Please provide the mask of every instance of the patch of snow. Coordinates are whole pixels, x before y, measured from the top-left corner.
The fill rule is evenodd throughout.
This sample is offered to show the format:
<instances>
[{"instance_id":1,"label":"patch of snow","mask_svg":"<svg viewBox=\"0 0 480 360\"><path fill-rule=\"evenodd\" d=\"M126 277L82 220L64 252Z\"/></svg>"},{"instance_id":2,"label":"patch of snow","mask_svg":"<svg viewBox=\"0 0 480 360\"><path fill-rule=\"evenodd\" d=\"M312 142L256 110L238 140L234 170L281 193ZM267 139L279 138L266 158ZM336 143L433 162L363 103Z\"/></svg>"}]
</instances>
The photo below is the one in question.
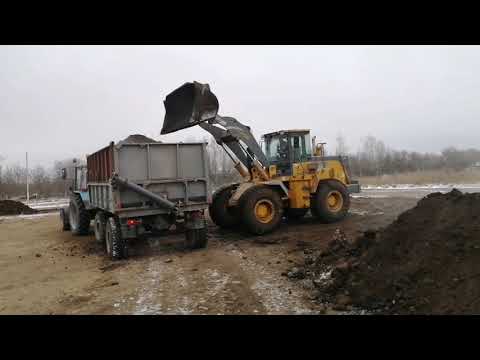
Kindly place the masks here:
<instances>
[{"instance_id":1,"label":"patch of snow","mask_svg":"<svg viewBox=\"0 0 480 360\"><path fill-rule=\"evenodd\" d=\"M302 295L296 291L289 290L289 286L279 286L279 281L284 281L266 271L265 268L248 259L242 259L244 253L234 249L232 252L239 256L242 260L240 264L248 272L256 274L257 279L254 283L251 288L259 297L262 301L263 306L267 309L267 314L287 314L291 313L296 314L309 314L313 312L306 307L302 299Z\"/></svg>"},{"instance_id":2,"label":"patch of snow","mask_svg":"<svg viewBox=\"0 0 480 360\"><path fill-rule=\"evenodd\" d=\"M17 219L24 220L40 218L48 216L59 215L55 213L41 213L39 214L19 215L12 215L4 216L0 216L0 220L19 220Z\"/></svg>"},{"instance_id":3,"label":"patch of snow","mask_svg":"<svg viewBox=\"0 0 480 360\"><path fill-rule=\"evenodd\" d=\"M153 315L162 313L162 304L154 303L154 296L160 287L162 278L161 273L158 269L160 263L152 261L148 264L147 273L152 276L150 284L143 286L140 292L140 294L136 302L136 307L133 313L135 315Z\"/></svg>"},{"instance_id":4,"label":"patch of snow","mask_svg":"<svg viewBox=\"0 0 480 360\"><path fill-rule=\"evenodd\" d=\"M330 270L320 273L318 277L319 280L327 280L331 278L332 270L331 268Z\"/></svg>"},{"instance_id":5,"label":"patch of snow","mask_svg":"<svg viewBox=\"0 0 480 360\"><path fill-rule=\"evenodd\" d=\"M427 190L442 189L446 189L450 190L454 188L461 189L480 189L480 184L447 184L437 183L435 184L425 184L421 185L413 184L399 184L377 185L361 185L361 190Z\"/></svg>"},{"instance_id":6,"label":"patch of snow","mask_svg":"<svg viewBox=\"0 0 480 360\"><path fill-rule=\"evenodd\" d=\"M390 197L386 195L370 194L360 193L362 194L351 194L351 197L354 198L386 198Z\"/></svg>"},{"instance_id":7,"label":"patch of snow","mask_svg":"<svg viewBox=\"0 0 480 360\"><path fill-rule=\"evenodd\" d=\"M59 209L63 207L67 207L69 204L69 199L61 198L63 199L53 199L35 200L31 200L27 203L26 201L21 201L26 205L27 205L33 209L40 210Z\"/></svg>"}]
</instances>

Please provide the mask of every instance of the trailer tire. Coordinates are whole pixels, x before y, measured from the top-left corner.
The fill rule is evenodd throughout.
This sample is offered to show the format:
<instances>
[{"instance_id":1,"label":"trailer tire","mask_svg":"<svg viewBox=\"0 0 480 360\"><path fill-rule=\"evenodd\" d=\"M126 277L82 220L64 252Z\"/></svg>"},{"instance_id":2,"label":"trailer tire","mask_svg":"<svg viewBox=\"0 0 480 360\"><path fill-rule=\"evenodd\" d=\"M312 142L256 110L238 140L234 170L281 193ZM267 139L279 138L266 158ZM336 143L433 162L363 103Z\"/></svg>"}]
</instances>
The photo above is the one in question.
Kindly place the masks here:
<instances>
[{"instance_id":1,"label":"trailer tire","mask_svg":"<svg viewBox=\"0 0 480 360\"><path fill-rule=\"evenodd\" d=\"M89 213L86 209L84 204L79 194L73 194L71 197L68 213L69 213L69 222L71 231L75 235L87 235L89 231L91 218Z\"/></svg>"},{"instance_id":2,"label":"trailer tire","mask_svg":"<svg viewBox=\"0 0 480 360\"><path fill-rule=\"evenodd\" d=\"M69 215L69 213L68 208L61 208L60 211L60 217L63 231L67 231L70 230Z\"/></svg>"},{"instance_id":3,"label":"trailer tire","mask_svg":"<svg viewBox=\"0 0 480 360\"><path fill-rule=\"evenodd\" d=\"M262 235L270 232L277 228L281 222L283 210L280 196L276 191L269 187L260 185L252 187L245 192L240 199L240 210L243 222L248 231L256 235Z\"/></svg>"},{"instance_id":4,"label":"trailer tire","mask_svg":"<svg viewBox=\"0 0 480 360\"><path fill-rule=\"evenodd\" d=\"M123 238L121 232L121 226L118 217L112 216L106 221L105 242L107 255L113 260L118 260L123 259L128 257L128 254L126 242Z\"/></svg>"},{"instance_id":5,"label":"trailer tire","mask_svg":"<svg viewBox=\"0 0 480 360\"><path fill-rule=\"evenodd\" d=\"M187 229L185 236L186 236L186 247L189 249L197 249L204 248L207 246L208 240L207 232L207 228L205 227L206 228L196 229Z\"/></svg>"},{"instance_id":6,"label":"trailer tire","mask_svg":"<svg viewBox=\"0 0 480 360\"><path fill-rule=\"evenodd\" d=\"M347 188L341 183L337 181L325 181L327 182L320 183L318 187L317 192L313 195L311 203L311 210L312 214L324 223L333 223L342 220L347 214L350 207L350 197Z\"/></svg>"},{"instance_id":7,"label":"trailer tire","mask_svg":"<svg viewBox=\"0 0 480 360\"><path fill-rule=\"evenodd\" d=\"M220 189L215 192L212 197L212 202L209 207L209 213L210 217L215 224L220 227L225 228L230 228L235 226L239 224L240 220L239 216L236 213L233 208L227 206L233 191L237 188L238 184L234 184Z\"/></svg>"},{"instance_id":8,"label":"trailer tire","mask_svg":"<svg viewBox=\"0 0 480 360\"><path fill-rule=\"evenodd\" d=\"M100 211L97 211L94 218L94 228L95 240L101 244L105 244L105 239L106 223L107 219L104 212Z\"/></svg>"}]
</instances>

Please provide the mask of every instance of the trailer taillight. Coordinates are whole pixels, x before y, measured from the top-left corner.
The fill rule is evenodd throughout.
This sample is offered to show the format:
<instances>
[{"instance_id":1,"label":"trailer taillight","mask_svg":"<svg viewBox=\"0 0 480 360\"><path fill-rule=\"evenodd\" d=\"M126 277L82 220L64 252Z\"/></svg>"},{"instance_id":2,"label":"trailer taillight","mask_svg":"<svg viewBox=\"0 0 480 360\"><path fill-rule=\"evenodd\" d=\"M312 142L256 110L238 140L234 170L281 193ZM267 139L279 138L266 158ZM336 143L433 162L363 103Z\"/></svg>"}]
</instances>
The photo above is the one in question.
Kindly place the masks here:
<instances>
[{"instance_id":1,"label":"trailer taillight","mask_svg":"<svg viewBox=\"0 0 480 360\"><path fill-rule=\"evenodd\" d=\"M135 219L129 219L127 220L127 224L129 227L133 227L141 224L141 220Z\"/></svg>"}]
</instances>

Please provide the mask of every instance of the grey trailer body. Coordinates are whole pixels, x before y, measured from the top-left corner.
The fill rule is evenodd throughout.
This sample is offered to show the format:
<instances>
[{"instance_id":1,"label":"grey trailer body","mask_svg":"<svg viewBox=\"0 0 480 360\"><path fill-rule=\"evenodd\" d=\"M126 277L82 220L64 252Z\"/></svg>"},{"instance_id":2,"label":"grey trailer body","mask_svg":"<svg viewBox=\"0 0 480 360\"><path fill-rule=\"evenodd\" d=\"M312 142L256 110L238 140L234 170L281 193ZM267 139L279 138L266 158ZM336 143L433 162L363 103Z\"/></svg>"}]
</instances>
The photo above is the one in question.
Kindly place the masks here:
<instances>
[{"instance_id":1,"label":"grey trailer body","mask_svg":"<svg viewBox=\"0 0 480 360\"><path fill-rule=\"evenodd\" d=\"M114 213L121 218L165 214L172 212L166 207L157 206L151 199L125 187L112 185L113 173L119 177L139 186L176 204L181 212L186 211L202 210L208 207L209 187L206 147L205 143L149 143L145 144L133 144L113 145L113 172L110 178L99 181L91 181L89 176L88 188L91 208L99 208L110 213Z\"/></svg>"},{"instance_id":2,"label":"grey trailer body","mask_svg":"<svg viewBox=\"0 0 480 360\"><path fill-rule=\"evenodd\" d=\"M69 213L77 234L87 234L91 219L94 219L95 238L100 242L104 243L108 254L115 259L127 257L129 242L145 234L162 232L169 229L174 224L183 224L186 231L187 248L205 247L207 242L206 225L203 211L208 207L211 195L208 173L206 143L120 143L116 144L112 142L106 147L92 154L87 157L87 186L88 202L84 202L73 192Z\"/></svg>"}]
</instances>

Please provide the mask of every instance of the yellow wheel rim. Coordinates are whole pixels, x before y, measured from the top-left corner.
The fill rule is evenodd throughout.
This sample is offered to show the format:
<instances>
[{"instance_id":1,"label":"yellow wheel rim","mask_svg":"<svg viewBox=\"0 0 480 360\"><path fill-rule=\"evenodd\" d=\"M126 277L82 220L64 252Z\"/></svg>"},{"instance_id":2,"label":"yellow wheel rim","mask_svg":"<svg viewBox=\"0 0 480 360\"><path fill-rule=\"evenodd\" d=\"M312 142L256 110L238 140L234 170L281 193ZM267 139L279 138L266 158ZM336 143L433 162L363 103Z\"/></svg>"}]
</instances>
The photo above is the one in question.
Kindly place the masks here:
<instances>
[{"instance_id":1,"label":"yellow wheel rim","mask_svg":"<svg viewBox=\"0 0 480 360\"><path fill-rule=\"evenodd\" d=\"M341 210L343 206L343 199L342 194L338 191L334 190L334 191L329 192L327 198L327 205L329 210L333 212L337 212Z\"/></svg>"},{"instance_id":2,"label":"yellow wheel rim","mask_svg":"<svg viewBox=\"0 0 480 360\"><path fill-rule=\"evenodd\" d=\"M257 220L262 223L268 223L273 220L274 214L274 206L273 204L270 200L264 199L258 201L255 205L254 212Z\"/></svg>"}]
</instances>

